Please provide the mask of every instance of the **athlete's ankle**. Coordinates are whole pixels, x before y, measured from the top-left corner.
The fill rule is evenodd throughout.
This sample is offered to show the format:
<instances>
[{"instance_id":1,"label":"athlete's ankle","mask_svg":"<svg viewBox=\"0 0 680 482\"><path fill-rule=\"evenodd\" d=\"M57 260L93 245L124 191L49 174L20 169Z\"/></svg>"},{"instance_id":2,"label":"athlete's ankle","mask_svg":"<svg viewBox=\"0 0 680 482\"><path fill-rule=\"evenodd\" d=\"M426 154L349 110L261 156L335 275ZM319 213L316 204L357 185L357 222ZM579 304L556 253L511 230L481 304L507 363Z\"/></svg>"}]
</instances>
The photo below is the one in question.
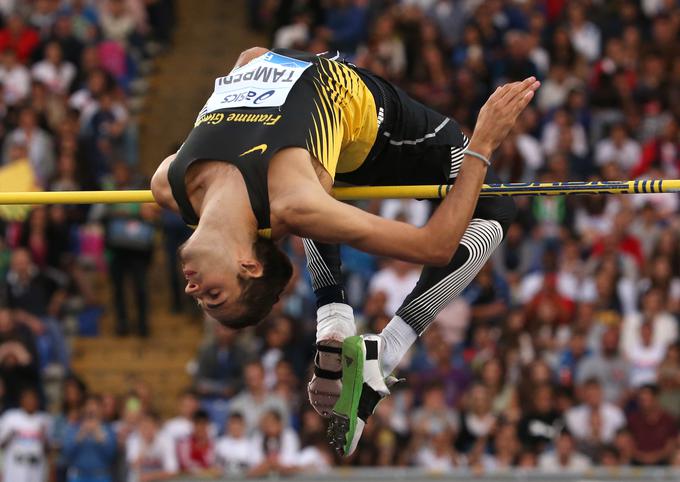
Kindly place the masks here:
<instances>
[{"instance_id":1,"label":"athlete's ankle","mask_svg":"<svg viewBox=\"0 0 680 482\"><path fill-rule=\"evenodd\" d=\"M352 308L348 305L343 303L331 303L320 307L317 311L317 328L316 339L317 343L326 343L330 341L341 342L346 338L356 334L356 327Z\"/></svg>"},{"instance_id":2,"label":"athlete's ankle","mask_svg":"<svg viewBox=\"0 0 680 482\"><path fill-rule=\"evenodd\" d=\"M381 354L381 363L383 372L386 376L392 373L417 339L418 335L408 323L398 316L394 316L380 334L384 347Z\"/></svg>"}]
</instances>

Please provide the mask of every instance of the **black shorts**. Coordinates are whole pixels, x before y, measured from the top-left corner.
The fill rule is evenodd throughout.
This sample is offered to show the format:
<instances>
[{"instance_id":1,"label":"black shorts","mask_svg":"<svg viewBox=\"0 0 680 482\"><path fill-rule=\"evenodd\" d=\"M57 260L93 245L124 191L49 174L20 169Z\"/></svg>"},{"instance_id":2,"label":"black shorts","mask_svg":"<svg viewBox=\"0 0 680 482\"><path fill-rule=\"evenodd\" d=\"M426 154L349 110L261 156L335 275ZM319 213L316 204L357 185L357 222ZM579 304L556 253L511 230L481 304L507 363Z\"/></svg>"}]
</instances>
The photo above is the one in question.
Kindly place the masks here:
<instances>
[{"instance_id":1,"label":"black shorts","mask_svg":"<svg viewBox=\"0 0 680 482\"><path fill-rule=\"evenodd\" d=\"M358 169L349 173L337 173L335 180L354 185L420 185L445 184L455 178L463 158L463 151L469 142L457 122L427 107L411 98L402 90L388 82L368 72L358 69L363 81L373 94L381 123L375 143L366 160Z\"/></svg>"},{"instance_id":2,"label":"black shorts","mask_svg":"<svg viewBox=\"0 0 680 482\"><path fill-rule=\"evenodd\" d=\"M362 78L375 97L379 119L382 118L376 141L365 162L355 171L348 173L337 173L335 179L348 184L369 186L454 184L462 163L469 140L464 134L457 122L429 108L409 97L404 91L384 80L363 70L358 69ZM485 197L478 201L473 217L500 221L504 234L516 215L515 203L510 197ZM486 184L502 182L490 167L484 180Z\"/></svg>"}]
</instances>

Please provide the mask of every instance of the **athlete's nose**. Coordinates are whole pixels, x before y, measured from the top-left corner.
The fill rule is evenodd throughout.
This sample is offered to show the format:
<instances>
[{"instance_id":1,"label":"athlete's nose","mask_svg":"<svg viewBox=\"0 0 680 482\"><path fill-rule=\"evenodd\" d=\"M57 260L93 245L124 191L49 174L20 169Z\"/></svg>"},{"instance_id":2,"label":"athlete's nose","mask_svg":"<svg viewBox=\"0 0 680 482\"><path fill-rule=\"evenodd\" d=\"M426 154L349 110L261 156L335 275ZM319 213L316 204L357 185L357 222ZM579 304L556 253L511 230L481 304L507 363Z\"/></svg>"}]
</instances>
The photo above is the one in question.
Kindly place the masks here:
<instances>
[{"instance_id":1,"label":"athlete's nose","mask_svg":"<svg viewBox=\"0 0 680 482\"><path fill-rule=\"evenodd\" d=\"M189 281L188 281L186 286L185 289L185 293L189 295L193 294L199 290L199 285L193 282Z\"/></svg>"}]
</instances>

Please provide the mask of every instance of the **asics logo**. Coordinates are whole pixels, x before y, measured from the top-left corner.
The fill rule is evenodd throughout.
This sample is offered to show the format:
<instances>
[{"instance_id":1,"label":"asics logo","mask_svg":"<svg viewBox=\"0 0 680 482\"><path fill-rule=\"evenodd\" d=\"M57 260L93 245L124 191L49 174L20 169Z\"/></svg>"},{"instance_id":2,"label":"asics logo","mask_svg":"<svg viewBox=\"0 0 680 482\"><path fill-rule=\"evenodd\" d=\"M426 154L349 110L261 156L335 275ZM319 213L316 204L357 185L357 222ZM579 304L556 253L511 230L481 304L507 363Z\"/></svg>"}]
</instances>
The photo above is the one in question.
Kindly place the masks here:
<instances>
[{"instance_id":1,"label":"asics logo","mask_svg":"<svg viewBox=\"0 0 680 482\"><path fill-rule=\"evenodd\" d=\"M267 144L260 144L242 153L239 157L242 157L248 154L258 151L262 154L267 150Z\"/></svg>"}]
</instances>

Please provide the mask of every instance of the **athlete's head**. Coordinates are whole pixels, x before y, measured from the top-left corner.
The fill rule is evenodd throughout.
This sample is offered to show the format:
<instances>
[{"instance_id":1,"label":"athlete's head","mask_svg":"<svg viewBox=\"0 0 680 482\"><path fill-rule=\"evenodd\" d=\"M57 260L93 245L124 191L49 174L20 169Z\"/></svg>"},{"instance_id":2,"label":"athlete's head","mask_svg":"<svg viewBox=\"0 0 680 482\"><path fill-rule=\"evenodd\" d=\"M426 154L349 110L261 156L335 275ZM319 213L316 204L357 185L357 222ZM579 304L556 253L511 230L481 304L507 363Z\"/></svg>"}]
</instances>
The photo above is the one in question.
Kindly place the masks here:
<instances>
[{"instance_id":1,"label":"athlete's head","mask_svg":"<svg viewBox=\"0 0 680 482\"><path fill-rule=\"evenodd\" d=\"M219 241L192 236L180 249L179 253L187 283L185 291L196 300L205 312L225 326L237 329L254 325L267 316L285 288L292 275L292 266L289 259L271 240L259 238L250 248L239 253L228 252Z\"/></svg>"}]
</instances>

